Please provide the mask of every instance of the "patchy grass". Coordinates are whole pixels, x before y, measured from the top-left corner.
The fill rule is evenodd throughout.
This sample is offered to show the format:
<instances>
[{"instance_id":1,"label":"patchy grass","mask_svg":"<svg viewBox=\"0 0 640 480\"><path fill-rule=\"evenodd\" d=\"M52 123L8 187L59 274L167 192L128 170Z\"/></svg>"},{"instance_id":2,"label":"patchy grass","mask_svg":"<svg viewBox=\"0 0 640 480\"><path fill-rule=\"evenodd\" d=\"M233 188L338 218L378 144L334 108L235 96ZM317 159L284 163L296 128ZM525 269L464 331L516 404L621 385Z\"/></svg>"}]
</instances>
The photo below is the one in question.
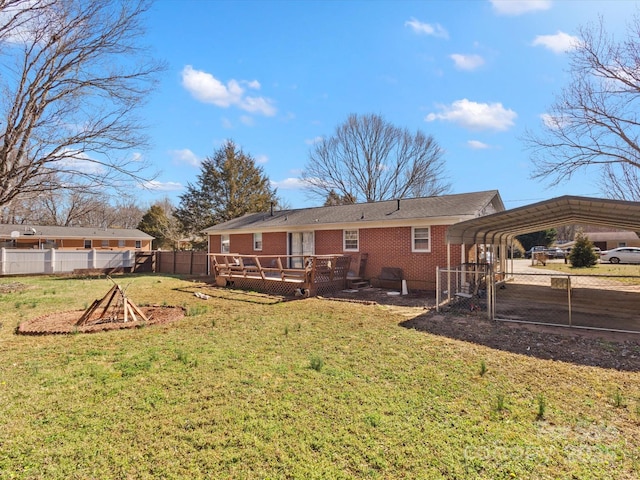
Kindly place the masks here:
<instances>
[{"instance_id":1,"label":"patchy grass","mask_svg":"<svg viewBox=\"0 0 640 480\"><path fill-rule=\"evenodd\" d=\"M264 295L209 289L200 283L169 276L116 277L134 303L184 305L193 315L172 324L86 335L28 337L13 335L20 320L54 311L78 309L105 294L112 285L104 279L20 278L30 288L0 295L0 478L82 479L87 478L375 478L481 478L638 478L640 471L640 374L535 359L399 327L404 319L380 307L312 299L284 302ZM194 296L194 291L205 291L212 297L205 301Z\"/></svg>"}]
</instances>

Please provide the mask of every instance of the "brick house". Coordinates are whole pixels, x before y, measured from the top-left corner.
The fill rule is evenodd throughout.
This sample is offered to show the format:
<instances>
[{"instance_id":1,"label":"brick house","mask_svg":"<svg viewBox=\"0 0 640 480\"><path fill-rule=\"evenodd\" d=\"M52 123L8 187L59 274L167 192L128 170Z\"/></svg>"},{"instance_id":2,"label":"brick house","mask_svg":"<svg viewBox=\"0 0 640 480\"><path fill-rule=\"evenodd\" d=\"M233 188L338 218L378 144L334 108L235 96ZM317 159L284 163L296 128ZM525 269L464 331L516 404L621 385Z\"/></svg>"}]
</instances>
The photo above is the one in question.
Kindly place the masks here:
<instances>
[{"instance_id":1,"label":"brick house","mask_svg":"<svg viewBox=\"0 0 640 480\"><path fill-rule=\"evenodd\" d=\"M4 248L31 249L48 249L53 248L63 250L78 250L87 249L110 250L131 250L150 251L153 237L137 229L132 229L79 227L0 224L0 246Z\"/></svg>"},{"instance_id":2,"label":"brick house","mask_svg":"<svg viewBox=\"0 0 640 480\"><path fill-rule=\"evenodd\" d=\"M504 205L497 190L488 191L347 205L307 208L248 214L208 228L204 232L208 237L208 251L212 254L226 253L244 255L292 255L291 261L301 263L304 255L348 255L355 259L368 254L363 276L375 285L382 279L381 273L390 269L401 271L409 289L435 290L436 267L448 265L448 251L451 256L451 266L468 261L467 247L456 245L447 246L446 233L448 226L462 221L505 210Z\"/></svg>"}]
</instances>

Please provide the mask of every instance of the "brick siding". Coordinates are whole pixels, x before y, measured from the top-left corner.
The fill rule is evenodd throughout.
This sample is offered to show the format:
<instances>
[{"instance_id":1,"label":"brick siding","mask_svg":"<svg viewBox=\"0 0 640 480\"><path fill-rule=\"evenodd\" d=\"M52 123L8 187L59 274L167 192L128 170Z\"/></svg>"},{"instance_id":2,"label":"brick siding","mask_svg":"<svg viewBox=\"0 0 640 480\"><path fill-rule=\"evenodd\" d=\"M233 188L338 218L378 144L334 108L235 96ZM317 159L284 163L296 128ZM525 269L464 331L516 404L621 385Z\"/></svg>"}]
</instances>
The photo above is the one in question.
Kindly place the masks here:
<instances>
[{"instance_id":1,"label":"brick siding","mask_svg":"<svg viewBox=\"0 0 640 480\"><path fill-rule=\"evenodd\" d=\"M431 252L412 252L412 227L359 229L359 252L343 252L343 229L315 231L315 251L316 255L347 254L355 257L359 253L368 253L368 259L364 277L371 279L374 284L383 267L402 268L409 289L420 290L435 290L436 267L443 267L447 265L446 225L431 226L430 233ZM263 249L260 253L253 250L253 234L230 234L230 252L243 254L282 255L287 254L287 232L263 233ZM459 245L451 245L451 265L461 264L461 249ZM220 253L220 235L210 235L211 253Z\"/></svg>"}]
</instances>

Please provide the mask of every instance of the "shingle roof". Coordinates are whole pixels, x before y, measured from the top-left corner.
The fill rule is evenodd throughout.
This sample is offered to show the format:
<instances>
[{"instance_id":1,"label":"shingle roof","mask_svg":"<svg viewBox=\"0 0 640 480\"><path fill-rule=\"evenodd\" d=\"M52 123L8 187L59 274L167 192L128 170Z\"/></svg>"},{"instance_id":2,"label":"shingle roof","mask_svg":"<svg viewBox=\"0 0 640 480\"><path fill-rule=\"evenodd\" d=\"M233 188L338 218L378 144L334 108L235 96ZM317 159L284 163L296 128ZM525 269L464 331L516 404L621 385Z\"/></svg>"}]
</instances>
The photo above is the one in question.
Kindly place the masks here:
<instances>
[{"instance_id":1,"label":"shingle roof","mask_svg":"<svg viewBox=\"0 0 640 480\"><path fill-rule=\"evenodd\" d=\"M70 227L58 226L22 225L0 224L0 238L11 238L12 232L16 231L20 232L20 236L28 236L34 238L60 239L69 238L95 239L142 240L151 240L153 237L137 229L103 229L91 227Z\"/></svg>"},{"instance_id":2,"label":"shingle roof","mask_svg":"<svg viewBox=\"0 0 640 480\"><path fill-rule=\"evenodd\" d=\"M233 230L249 230L253 231L285 229L295 227L329 225L335 224L370 223L395 220L396 221L421 219L456 218L462 220L504 210L504 206L497 190L470 193L416 198L334 206L318 207L277 211L272 214L268 212L248 214L208 228L203 232L210 233Z\"/></svg>"}]
</instances>

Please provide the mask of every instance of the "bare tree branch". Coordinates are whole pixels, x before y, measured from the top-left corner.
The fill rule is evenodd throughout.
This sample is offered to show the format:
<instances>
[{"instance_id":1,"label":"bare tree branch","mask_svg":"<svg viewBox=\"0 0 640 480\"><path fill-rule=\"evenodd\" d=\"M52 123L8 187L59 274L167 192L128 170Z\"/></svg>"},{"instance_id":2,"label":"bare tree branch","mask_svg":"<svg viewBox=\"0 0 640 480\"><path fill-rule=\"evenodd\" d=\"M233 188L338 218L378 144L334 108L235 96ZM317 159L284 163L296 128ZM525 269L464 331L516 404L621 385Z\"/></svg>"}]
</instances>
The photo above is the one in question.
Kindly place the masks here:
<instances>
[{"instance_id":1,"label":"bare tree branch","mask_svg":"<svg viewBox=\"0 0 640 480\"><path fill-rule=\"evenodd\" d=\"M145 173L149 163L139 161L133 150L146 147L147 139L143 132L144 125L135 114L151 91L163 65L149 58L139 41L143 33L142 20L150 5L146 0L0 0L0 58L3 74L0 79L3 100L0 108L0 206L5 205L18 195L76 187L85 188L118 187L126 183L149 180Z\"/></svg>"},{"instance_id":2,"label":"bare tree branch","mask_svg":"<svg viewBox=\"0 0 640 480\"><path fill-rule=\"evenodd\" d=\"M343 125L338 126L333 136L317 143L310 153L310 157L302 176L312 195L325 200L331 196L368 202L394 198L402 198L443 194L451 188L444 178L443 151L431 136L427 136L419 131L414 134L388 123L379 115L359 115L351 114Z\"/></svg>"},{"instance_id":3,"label":"bare tree branch","mask_svg":"<svg viewBox=\"0 0 640 480\"><path fill-rule=\"evenodd\" d=\"M527 131L524 137L525 144L530 150L534 168L531 177L547 181L552 185L557 185L570 179L578 171L591 170L602 178L601 187L605 195L616 198L640 199L637 171L640 165L640 81L640 20L636 15L629 25L626 39L620 42L606 33L602 19L598 23L580 29L578 46L570 53L569 71L571 78L569 82L557 96L545 118L542 133Z\"/></svg>"}]
</instances>

